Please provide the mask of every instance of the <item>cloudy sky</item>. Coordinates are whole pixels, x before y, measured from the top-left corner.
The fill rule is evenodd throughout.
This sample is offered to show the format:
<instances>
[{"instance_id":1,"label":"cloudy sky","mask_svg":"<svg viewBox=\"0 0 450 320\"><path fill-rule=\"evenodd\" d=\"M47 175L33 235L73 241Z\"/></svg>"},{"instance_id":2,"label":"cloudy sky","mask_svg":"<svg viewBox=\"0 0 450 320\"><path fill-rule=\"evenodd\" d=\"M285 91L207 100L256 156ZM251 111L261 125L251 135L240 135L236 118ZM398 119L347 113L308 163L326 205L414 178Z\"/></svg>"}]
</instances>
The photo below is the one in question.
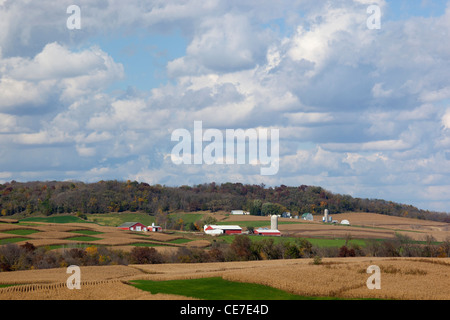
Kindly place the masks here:
<instances>
[{"instance_id":1,"label":"cloudy sky","mask_svg":"<svg viewBox=\"0 0 450 320\"><path fill-rule=\"evenodd\" d=\"M327 1L305 0L155 0L151 1L87 0L0 0L0 181L75 180L90 182L113 179L176 185L210 182L237 182L269 185L319 185L333 192L412 204L424 209L450 212L450 0L347 0ZM202 121L203 129L279 129L279 169L276 175L261 175L259 165L175 165L170 155L177 142L171 141L171 133L180 128L193 132L194 121ZM376 4L381 14L378 21L367 8ZM368 28L368 22L380 21L380 28ZM66 9L77 4L81 14ZM80 29L67 27L78 21Z\"/></svg>"}]
</instances>

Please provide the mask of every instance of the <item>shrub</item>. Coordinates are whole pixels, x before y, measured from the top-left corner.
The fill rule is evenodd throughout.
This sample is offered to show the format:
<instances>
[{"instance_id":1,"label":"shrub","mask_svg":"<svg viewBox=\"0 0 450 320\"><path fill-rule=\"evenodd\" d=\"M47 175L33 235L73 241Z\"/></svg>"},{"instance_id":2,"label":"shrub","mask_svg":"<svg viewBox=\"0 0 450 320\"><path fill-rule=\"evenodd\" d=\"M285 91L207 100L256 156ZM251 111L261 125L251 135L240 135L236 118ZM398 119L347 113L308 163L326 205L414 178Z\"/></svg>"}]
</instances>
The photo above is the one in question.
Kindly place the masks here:
<instances>
[{"instance_id":1,"label":"shrub","mask_svg":"<svg viewBox=\"0 0 450 320\"><path fill-rule=\"evenodd\" d=\"M251 260L252 260L254 255L253 254L252 243L250 238L244 235L236 235L233 241L230 246L231 251L235 256L237 261L238 260L244 261Z\"/></svg>"},{"instance_id":2,"label":"shrub","mask_svg":"<svg viewBox=\"0 0 450 320\"><path fill-rule=\"evenodd\" d=\"M36 249L36 247L32 244L28 242L24 243L26 244L21 245L21 249L22 248L27 252L34 252Z\"/></svg>"},{"instance_id":3,"label":"shrub","mask_svg":"<svg viewBox=\"0 0 450 320\"><path fill-rule=\"evenodd\" d=\"M254 244L254 249L258 254L260 258L264 260L266 259L270 260L271 259L277 259L281 258L284 253L278 245L277 247L274 243L274 239L270 238L266 239L264 239Z\"/></svg>"},{"instance_id":4,"label":"shrub","mask_svg":"<svg viewBox=\"0 0 450 320\"><path fill-rule=\"evenodd\" d=\"M313 259L313 264L316 265L321 265L322 263L322 257L318 255L315 255Z\"/></svg>"},{"instance_id":5,"label":"shrub","mask_svg":"<svg viewBox=\"0 0 450 320\"><path fill-rule=\"evenodd\" d=\"M162 263L163 259L160 253L157 252L155 248L143 247L135 247L131 250L130 255L130 263L137 264L155 264Z\"/></svg>"},{"instance_id":6,"label":"shrub","mask_svg":"<svg viewBox=\"0 0 450 320\"><path fill-rule=\"evenodd\" d=\"M209 262L211 261L211 257L209 253L205 250L198 248L192 248L180 247L178 250L176 257L176 261L183 263L200 263Z\"/></svg>"},{"instance_id":7,"label":"shrub","mask_svg":"<svg viewBox=\"0 0 450 320\"><path fill-rule=\"evenodd\" d=\"M354 257L356 256L355 251L354 249L350 249L346 246L344 245L339 249L339 253L338 256L341 257Z\"/></svg>"},{"instance_id":8,"label":"shrub","mask_svg":"<svg viewBox=\"0 0 450 320\"><path fill-rule=\"evenodd\" d=\"M27 254L26 253L26 249L22 248L15 244L8 244L0 247L0 267L2 271L12 271L24 269L27 267L20 263L25 261L23 255Z\"/></svg>"}]
</instances>

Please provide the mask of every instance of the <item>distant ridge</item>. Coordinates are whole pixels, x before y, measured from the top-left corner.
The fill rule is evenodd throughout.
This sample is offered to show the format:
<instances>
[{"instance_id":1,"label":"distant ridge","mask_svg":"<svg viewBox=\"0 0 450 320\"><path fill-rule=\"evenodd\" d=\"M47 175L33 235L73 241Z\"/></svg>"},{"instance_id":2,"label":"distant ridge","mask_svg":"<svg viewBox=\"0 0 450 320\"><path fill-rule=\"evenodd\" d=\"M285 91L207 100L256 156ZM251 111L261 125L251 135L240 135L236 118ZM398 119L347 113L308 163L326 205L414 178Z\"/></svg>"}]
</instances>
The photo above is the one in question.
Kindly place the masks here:
<instances>
[{"instance_id":1,"label":"distant ridge","mask_svg":"<svg viewBox=\"0 0 450 320\"><path fill-rule=\"evenodd\" d=\"M49 215L61 213L72 213L85 214L129 211L134 212L143 212L153 215L176 211L194 212L204 210L213 211L243 209L254 215L266 215L288 211L294 214L310 213L315 214L322 214L324 209L328 209L332 214L347 212L367 212L444 222L450 222L450 214L419 209L413 206L379 199L369 199L355 198L348 195L336 194L317 186L302 185L295 187L282 185L275 187L267 187L263 184L253 185L238 183L207 183L190 186L169 187L157 184L152 186L145 182L108 180L93 183L87 183L76 181L43 181L21 182L12 181L0 185L0 212L3 218L14 215L14 217L30 216L40 214Z\"/></svg>"}]
</instances>

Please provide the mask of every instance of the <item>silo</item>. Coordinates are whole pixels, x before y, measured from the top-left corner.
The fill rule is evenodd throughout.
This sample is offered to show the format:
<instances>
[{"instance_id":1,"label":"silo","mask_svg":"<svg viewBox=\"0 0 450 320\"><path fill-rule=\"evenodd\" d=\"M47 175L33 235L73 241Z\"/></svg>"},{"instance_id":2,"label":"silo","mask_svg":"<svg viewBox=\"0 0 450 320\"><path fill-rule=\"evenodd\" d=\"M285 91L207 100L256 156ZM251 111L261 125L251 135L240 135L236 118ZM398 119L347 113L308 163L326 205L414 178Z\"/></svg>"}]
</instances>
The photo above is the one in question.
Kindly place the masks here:
<instances>
[{"instance_id":1,"label":"silo","mask_svg":"<svg viewBox=\"0 0 450 320\"><path fill-rule=\"evenodd\" d=\"M272 215L271 218L271 230L278 230L278 216L276 215Z\"/></svg>"},{"instance_id":2,"label":"silo","mask_svg":"<svg viewBox=\"0 0 450 320\"><path fill-rule=\"evenodd\" d=\"M329 213L328 209L325 209L324 212L324 220L325 222L329 222L328 213Z\"/></svg>"}]
</instances>

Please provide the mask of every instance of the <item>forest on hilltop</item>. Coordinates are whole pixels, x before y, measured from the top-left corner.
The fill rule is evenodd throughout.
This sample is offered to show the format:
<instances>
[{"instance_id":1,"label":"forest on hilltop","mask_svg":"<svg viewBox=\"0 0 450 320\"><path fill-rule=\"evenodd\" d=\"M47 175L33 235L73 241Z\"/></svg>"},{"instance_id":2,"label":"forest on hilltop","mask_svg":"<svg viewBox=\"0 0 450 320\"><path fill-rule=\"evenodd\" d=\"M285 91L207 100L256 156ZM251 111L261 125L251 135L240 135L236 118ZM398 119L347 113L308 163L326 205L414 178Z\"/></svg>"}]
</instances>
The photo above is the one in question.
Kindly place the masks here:
<instances>
[{"instance_id":1,"label":"forest on hilltop","mask_svg":"<svg viewBox=\"0 0 450 320\"><path fill-rule=\"evenodd\" d=\"M213 182L191 186L170 187L161 185L150 185L144 182L111 180L88 183L73 181L60 181L8 182L0 185L0 212L2 216L27 216L41 214L48 216L53 214L70 213L87 214L131 211L132 212L143 212L153 215L178 211L193 212L207 210L214 212L244 209L254 215L280 214L288 210L293 215L306 213L323 214L323 210L328 209L332 214L347 212L367 212L445 222L450 222L450 215L446 213L422 210L410 205L377 199L365 199L352 197L348 195L335 194L320 187L301 185L297 187L290 187L283 185L275 187L267 187L263 184L259 185L250 185L238 183L229 183L217 184Z\"/></svg>"}]
</instances>

